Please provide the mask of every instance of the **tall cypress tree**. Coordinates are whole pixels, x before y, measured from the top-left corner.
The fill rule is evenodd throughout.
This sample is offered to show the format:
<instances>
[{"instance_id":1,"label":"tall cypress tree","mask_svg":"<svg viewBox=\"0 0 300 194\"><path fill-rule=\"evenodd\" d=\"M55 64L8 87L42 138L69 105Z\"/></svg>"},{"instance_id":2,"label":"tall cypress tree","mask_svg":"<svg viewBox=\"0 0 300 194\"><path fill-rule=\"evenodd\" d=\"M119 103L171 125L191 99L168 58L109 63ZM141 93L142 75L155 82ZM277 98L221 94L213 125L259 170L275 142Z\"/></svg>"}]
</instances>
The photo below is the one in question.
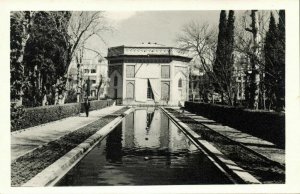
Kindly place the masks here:
<instances>
[{"instance_id":1,"label":"tall cypress tree","mask_svg":"<svg viewBox=\"0 0 300 194\"><path fill-rule=\"evenodd\" d=\"M234 59L233 55L234 47L234 19L235 21L234 15L234 11L230 9L227 22L226 35L226 43L225 48L226 56L226 60L224 64L225 66L225 77L226 85L228 93L229 100L231 100L231 105L234 95L234 91L232 91L233 87L232 85L233 83L233 69Z\"/></svg>"},{"instance_id":2,"label":"tall cypress tree","mask_svg":"<svg viewBox=\"0 0 300 194\"><path fill-rule=\"evenodd\" d=\"M277 27L275 21L275 19L272 12L271 12L269 24L269 29L266 35L264 51L265 53L265 76L264 81L266 89L266 95L268 100L268 104L269 108L273 107L276 100L276 91L278 79L277 75L278 73L278 53L277 49L278 41L278 36Z\"/></svg>"},{"instance_id":3,"label":"tall cypress tree","mask_svg":"<svg viewBox=\"0 0 300 194\"><path fill-rule=\"evenodd\" d=\"M219 28L218 41L216 53L216 59L214 64L213 69L215 76L215 87L217 92L221 93L223 101L223 93L228 97L228 102L231 106L233 103L233 99L232 82L233 65L234 61L233 62L234 39L234 11L230 10L229 12L228 19L226 17L226 13L223 9L220 14Z\"/></svg>"},{"instance_id":4,"label":"tall cypress tree","mask_svg":"<svg viewBox=\"0 0 300 194\"><path fill-rule=\"evenodd\" d=\"M235 20L234 16L234 12L235 11L231 10L229 12L227 24L226 35L226 54L227 59L226 61L228 65L228 66L232 66L234 61L233 60L233 56L232 58L234 47L234 20Z\"/></svg>"},{"instance_id":5,"label":"tall cypress tree","mask_svg":"<svg viewBox=\"0 0 300 194\"><path fill-rule=\"evenodd\" d=\"M213 66L213 70L216 78L215 83L215 87L217 92L223 92L223 86L220 82L224 79L224 76L222 74L222 65L225 64L226 59L225 55L226 56L226 32L227 24L226 11L224 10L222 10L220 14L219 25L219 30L217 47L216 52L216 58L215 62Z\"/></svg>"},{"instance_id":6,"label":"tall cypress tree","mask_svg":"<svg viewBox=\"0 0 300 194\"><path fill-rule=\"evenodd\" d=\"M282 109L285 105L284 103L285 99L285 10L280 10L279 13L278 33L278 66L279 64L278 71L278 76L279 80L278 85L278 101L277 103L279 107L278 108L278 109Z\"/></svg>"}]
</instances>

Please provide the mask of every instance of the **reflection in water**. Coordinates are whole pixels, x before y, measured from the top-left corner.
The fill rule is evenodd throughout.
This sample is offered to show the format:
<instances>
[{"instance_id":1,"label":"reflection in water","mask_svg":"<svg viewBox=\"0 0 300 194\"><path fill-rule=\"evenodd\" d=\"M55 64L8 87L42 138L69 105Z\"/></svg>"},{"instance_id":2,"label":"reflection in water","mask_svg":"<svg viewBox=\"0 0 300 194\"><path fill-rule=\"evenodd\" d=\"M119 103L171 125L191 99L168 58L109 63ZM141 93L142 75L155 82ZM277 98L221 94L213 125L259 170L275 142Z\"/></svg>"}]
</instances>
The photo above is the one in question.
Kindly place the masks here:
<instances>
[{"instance_id":1,"label":"reflection in water","mask_svg":"<svg viewBox=\"0 0 300 194\"><path fill-rule=\"evenodd\" d=\"M224 184L229 182L204 155L196 147L185 135L174 123L170 121L166 115L158 109L141 109L136 110L125 118L122 123L118 126L66 175L58 185L136 185L189 184Z\"/></svg>"},{"instance_id":2,"label":"reflection in water","mask_svg":"<svg viewBox=\"0 0 300 194\"><path fill-rule=\"evenodd\" d=\"M105 152L106 150L106 159L107 161L112 163L121 162L122 160L122 127L123 126L119 125L110 133L107 138Z\"/></svg>"}]
</instances>

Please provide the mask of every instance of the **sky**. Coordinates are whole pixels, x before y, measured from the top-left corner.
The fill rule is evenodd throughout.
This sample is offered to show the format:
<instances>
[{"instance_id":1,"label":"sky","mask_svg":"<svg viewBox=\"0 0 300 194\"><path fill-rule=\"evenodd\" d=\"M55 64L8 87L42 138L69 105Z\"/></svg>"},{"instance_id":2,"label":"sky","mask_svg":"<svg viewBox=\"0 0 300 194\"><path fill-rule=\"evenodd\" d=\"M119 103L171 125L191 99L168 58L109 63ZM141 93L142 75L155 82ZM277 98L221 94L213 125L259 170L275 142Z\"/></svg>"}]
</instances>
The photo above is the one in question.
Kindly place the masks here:
<instances>
[{"instance_id":1,"label":"sky","mask_svg":"<svg viewBox=\"0 0 300 194\"><path fill-rule=\"evenodd\" d=\"M130 46L139 45L142 43L148 43L148 42L160 44L167 46L176 46L176 38L181 32L184 25L192 21L198 22L201 24L208 23L213 28L217 30L219 21L220 10L214 10L208 11L201 10L199 11L117 11L108 11L104 12L105 22L110 26L112 30L101 33L102 40L96 37L91 38L88 42L86 46L100 52L103 58L107 55L107 51L109 47L125 45ZM235 10L236 23L245 14L249 16L250 12L245 13L245 10ZM87 52L85 58L92 59L96 54L92 52ZM260 13L267 15L271 12L266 10L267 11L260 11ZM275 13L275 18L277 17Z\"/></svg>"},{"instance_id":2,"label":"sky","mask_svg":"<svg viewBox=\"0 0 300 194\"><path fill-rule=\"evenodd\" d=\"M178 35L185 24L191 21L198 21L201 23L208 23L213 26L217 27L218 25L220 11L141 11L129 11L125 12L104 12L107 21L112 27L114 31L105 32L101 34L105 42L102 41L97 38L94 38L89 41L89 46L100 51L104 57L106 56L108 47L124 45L137 45L143 43L153 42L168 46L176 46L176 36ZM89 57L93 57L93 53L89 53Z\"/></svg>"}]
</instances>

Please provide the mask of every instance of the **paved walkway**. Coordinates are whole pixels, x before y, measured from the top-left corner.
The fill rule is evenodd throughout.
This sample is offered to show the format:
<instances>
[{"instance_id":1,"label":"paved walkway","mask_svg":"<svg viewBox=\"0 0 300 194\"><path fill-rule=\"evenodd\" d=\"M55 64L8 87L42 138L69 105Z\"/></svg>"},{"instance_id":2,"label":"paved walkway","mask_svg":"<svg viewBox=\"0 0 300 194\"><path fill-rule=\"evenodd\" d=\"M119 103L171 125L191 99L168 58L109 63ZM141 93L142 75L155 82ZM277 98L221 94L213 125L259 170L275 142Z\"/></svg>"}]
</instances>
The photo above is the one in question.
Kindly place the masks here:
<instances>
[{"instance_id":1,"label":"paved walkway","mask_svg":"<svg viewBox=\"0 0 300 194\"><path fill-rule=\"evenodd\" d=\"M59 138L64 135L71 132L76 130L86 125L95 121L101 117L112 113L122 108L122 106L111 106L99 110L91 111L89 117L85 117L85 113L82 113L78 116L69 117L64 119L52 122L37 126L14 132L11 133L11 161L25 154L42 145Z\"/></svg>"},{"instance_id":2,"label":"paved walkway","mask_svg":"<svg viewBox=\"0 0 300 194\"><path fill-rule=\"evenodd\" d=\"M191 118L197 121L211 129L223 135L232 140L242 144L244 146L251 149L252 150L273 161L277 162L283 165L285 165L285 150L277 148L275 147L277 146L272 143L264 140L253 136L249 134L245 133L233 128L226 126L223 125L207 118L189 112L185 110L183 114L186 116Z\"/></svg>"}]
</instances>

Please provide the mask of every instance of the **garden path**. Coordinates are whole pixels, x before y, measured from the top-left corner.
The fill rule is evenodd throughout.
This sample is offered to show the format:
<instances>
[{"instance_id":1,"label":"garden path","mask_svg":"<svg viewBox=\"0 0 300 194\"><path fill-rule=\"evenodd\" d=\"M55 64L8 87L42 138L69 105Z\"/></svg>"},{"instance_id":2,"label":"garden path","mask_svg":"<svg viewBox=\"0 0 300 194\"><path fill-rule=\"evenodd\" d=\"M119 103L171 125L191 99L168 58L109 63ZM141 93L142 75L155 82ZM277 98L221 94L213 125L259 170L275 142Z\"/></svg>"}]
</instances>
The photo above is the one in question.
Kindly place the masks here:
<instances>
[{"instance_id":1,"label":"garden path","mask_svg":"<svg viewBox=\"0 0 300 194\"><path fill-rule=\"evenodd\" d=\"M85 117L85 113L81 113L80 115L76 116L70 117L56 121L51 122L22 130L16 131L11 133L11 161L31 151L36 148L61 137L66 134L76 130L89 124L97 120L101 117L108 115L122 108L122 106L111 106L98 110L90 111L89 117Z\"/></svg>"},{"instance_id":2,"label":"garden path","mask_svg":"<svg viewBox=\"0 0 300 194\"><path fill-rule=\"evenodd\" d=\"M243 146L271 160L281 164L281 165L285 165L285 150L283 149L278 148L272 143L267 141L251 135L240 131L236 129L221 124L202 116L191 113L185 110L183 114L186 116L191 118L209 128L230 139L241 144Z\"/></svg>"}]
</instances>

